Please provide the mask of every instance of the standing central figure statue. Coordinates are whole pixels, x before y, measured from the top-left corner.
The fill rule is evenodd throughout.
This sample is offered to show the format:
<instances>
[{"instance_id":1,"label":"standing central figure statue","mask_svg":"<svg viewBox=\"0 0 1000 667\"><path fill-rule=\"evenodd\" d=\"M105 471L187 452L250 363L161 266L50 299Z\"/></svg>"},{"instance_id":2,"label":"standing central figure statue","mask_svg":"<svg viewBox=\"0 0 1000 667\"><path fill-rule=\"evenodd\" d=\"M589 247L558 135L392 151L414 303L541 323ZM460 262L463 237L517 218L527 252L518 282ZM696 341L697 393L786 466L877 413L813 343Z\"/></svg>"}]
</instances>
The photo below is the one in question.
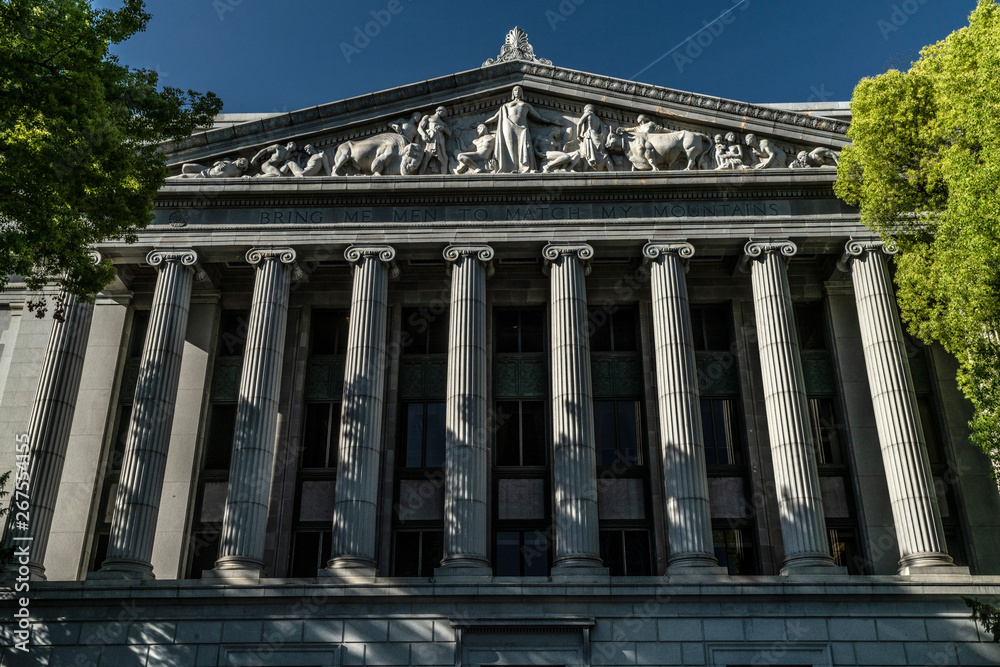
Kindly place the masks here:
<instances>
[{"instance_id":1,"label":"standing central figure statue","mask_svg":"<svg viewBox=\"0 0 1000 667\"><path fill-rule=\"evenodd\" d=\"M527 122L531 120L543 125L557 125L552 121L546 120L537 113L530 104L522 100L524 90L519 86L515 86L512 92L512 100L501 107L496 114L482 122L487 125L497 123L497 128L494 152L497 164L497 173L528 173L537 171L532 140Z\"/></svg>"}]
</instances>

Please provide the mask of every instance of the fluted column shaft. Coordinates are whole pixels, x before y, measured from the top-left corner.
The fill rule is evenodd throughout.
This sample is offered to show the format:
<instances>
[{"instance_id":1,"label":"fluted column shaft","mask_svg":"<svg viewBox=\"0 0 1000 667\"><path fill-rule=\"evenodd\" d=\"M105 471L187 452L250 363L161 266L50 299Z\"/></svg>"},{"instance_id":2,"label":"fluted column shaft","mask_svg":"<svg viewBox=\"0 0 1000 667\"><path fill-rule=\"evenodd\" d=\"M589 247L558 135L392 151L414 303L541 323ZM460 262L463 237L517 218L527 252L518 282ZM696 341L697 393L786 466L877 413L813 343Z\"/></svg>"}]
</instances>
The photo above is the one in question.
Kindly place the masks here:
<instances>
[{"instance_id":1,"label":"fluted column shaft","mask_svg":"<svg viewBox=\"0 0 1000 667\"><path fill-rule=\"evenodd\" d=\"M593 249L587 244L549 244L542 250L551 276L551 337L553 434L554 440L553 461L556 533L555 568L601 567L600 557L596 473L596 462L589 339L587 333L587 306L584 262L593 256Z\"/></svg>"},{"instance_id":2,"label":"fluted column shaft","mask_svg":"<svg viewBox=\"0 0 1000 667\"><path fill-rule=\"evenodd\" d=\"M783 571L804 567L834 565L829 552L814 445L810 425L804 379L788 281L785 266L786 258L798 250L789 240L773 243L748 243L746 247L751 272L766 412L785 555Z\"/></svg>"},{"instance_id":3,"label":"fluted column shaft","mask_svg":"<svg viewBox=\"0 0 1000 667\"><path fill-rule=\"evenodd\" d=\"M714 551L696 363L685 274L684 260L694 255L694 247L687 243L651 243L644 247L644 256L650 260L655 352L661 442L670 553L668 563L671 568L718 566Z\"/></svg>"},{"instance_id":4,"label":"fluted column shaft","mask_svg":"<svg viewBox=\"0 0 1000 667\"><path fill-rule=\"evenodd\" d=\"M445 528L443 565L447 568L488 568L487 533L487 494L488 472L487 441L487 400L486 295L487 265L493 257L493 249L484 245L453 246L444 249L444 257L453 263L449 324L448 368L446 396Z\"/></svg>"},{"instance_id":5,"label":"fluted column shaft","mask_svg":"<svg viewBox=\"0 0 1000 667\"><path fill-rule=\"evenodd\" d=\"M328 567L339 569L359 569L374 573L379 474L381 450L385 375L387 300L389 272L387 264L396 256L389 246L351 246L344 255L355 265L347 350L333 522L332 557Z\"/></svg>"},{"instance_id":6,"label":"fluted column shaft","mask_svg":"<svg viewBox=\"0 0 1000 667\"><path fill-rule=\"evenodd\" d=\"M152 578L151 559L168 446L171 432L194 275L193 267L198 259L193 250L153 250L145 261L159 269L140 366L113 517L108 554L100 571L128 577Z\"/></svg>"},{"instance_id":7,"label":"fluted column shaft","mask_svg":"<svg viewBox=\"0 0 1000 667\"><path fill-rule=\"evenodd\" d=\"M868 377L900 554L900 570L905 571L911 567L952 565L952 558L947 555L940 513L918 412L915 392L906 354L902 330L889 277L884 244L879 241L852 241L847 244L846 265L852 274Z\"/></svg>"},{"instance_id":8,"label":"fluted column shaft","mask_svg":"<svg viewBox=\"0 0 1000 667\"><path fill-rule=\"evenodd\" d=\"M85 353L89 338L94 304L79 301L75 295L65 295L63 321L54 321L47 346L27 431L28 439L28 486L29 518L26 529L19 528L16 503L24 498L17 497L7 520L5 544L30 545L30 560L28 564L31 579L45 579L43 565L76 405ZM14 536L23 542L12 542ZM14 475L10 487L14 486Z\"/></svg>"},{"instance_id":9,"label":"fluted column shaft","mask_svg":"<svg viewBox=\"0 0 1000 667\"><path fill-rule=\"evenodd\" d=\"M245 259L257 268L239 391L228 490L216 569L224 570L258 570L262 569L268 505L272 475L283 355L292 267L296 254L291 248L251 249Z\"/></svg>"}]
</instances>

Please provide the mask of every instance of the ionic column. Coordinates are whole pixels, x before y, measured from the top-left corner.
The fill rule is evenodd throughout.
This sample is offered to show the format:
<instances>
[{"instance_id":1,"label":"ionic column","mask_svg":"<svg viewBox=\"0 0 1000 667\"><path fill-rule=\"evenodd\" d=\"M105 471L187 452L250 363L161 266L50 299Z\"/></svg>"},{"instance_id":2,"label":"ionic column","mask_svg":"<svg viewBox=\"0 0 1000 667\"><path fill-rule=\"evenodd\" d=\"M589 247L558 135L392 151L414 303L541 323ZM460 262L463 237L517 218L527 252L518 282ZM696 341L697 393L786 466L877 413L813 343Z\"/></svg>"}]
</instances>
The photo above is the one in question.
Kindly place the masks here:
<instances>
[{"instance_id":1,"label":"ionic column","mask_svg":"<svg viewBox=\"0 0 1000 667\"><path fill-rule=\"evenodd\" d=\"M262 568L268 504L271 485L284 344L291 279L296 252L287 248L252 248L246 255L246 261L257 268L239 392L228 490L216 570L259 577Z\"/></svg>"},{"instance_id":2,"label":"ionic column","mask_svg":"<svg viewBox=\"0 0 1000 667\"><path fill-rule=\"evenodd\" d=\"M29 520L26 528L18 528L16 499L8 516L4 544L30 547L29 571L31 579L45 579L43 565L76 405L85 353L89 338L94 308L93 302L83 302L73 295L65 295L63 319L54 321L48 341L27 431L27 443ZM101 258L98 252L90 252L94 262L99 263ZM8 487L14 488L15 474Z\"/></svg>"},{"instance_id":3,"label":"ionic column","mask_svg":"<svg viewBox=\"0 0 1000 667\"><path fill-rule=\"evenodd\" d=\"M582 243L546 245L542 252L551 278L551 330L552 386L556 544L553 572L571 573L575 570L590 571L603 565L600 556L596 474L596 462L589 339L587 329L586 268L584 263L593 256L593 247Z\"/></svg>"},{"instance_id":4,"label":"ionic column","mask_svg":"<svg viewBox=\"0 0 1000 667\"><path fill-rule=\"evenodd\" d=\"M333 522L332 556L327 569L349 570L362 574L374 574L376 569L375 546L380 458L381 454L386 346L387 296L390 265L396 253L390 246L351 246L344 255L355 266L346 361Z\"/></svg>"},{"instance_id":5,"label":"ionic column","mask_svg":"<svg viewBox=\"0 0 1000 667\"><path fill-rule=\"evenodd\" d=\"M485 245L450 245L444 251L444 257L451 263L452 285L449 320L448 368L446 397L445 528L442 567L436 574L490 574L487 546L487 485L488 481L487 430L487 373L485 284L492 267L493 249Z\"/></svg>"},{"instance_id":6,"label":"ionic column","mask_svg":"<svg viewBox=\"0 0 1000 667\"><path fill-rule=\"evenodd\" d=\"M108 554L98 575L128 578L153 578L151 559L168 445L171 431L197 256L192 249L164 249L150 251L145 261L159 270L155 288L147 333L145 338L113 517Z\"/></svg>"},{"instance_id":7,"label":"ionic column","mask_svg":"<svg viewBox=\"0 0 1000 667\"><path fill-rule=\"evenodd\" d=\"M714 551L696 363L685 275L685 260L694 255L694 246L685 242L650 242L642 250L650 265L660 430L670 553L668 564L671 571L693 568L719 567Z\"/></svg>"},{"instance_id":8,"label":"ionic column","mask_svg":"<svg viewBox=\"0 0 1000 667\"><path fill-rule=\"evenodd\" d=\"M940 513L918 413L915 391L907 359L902 331L884 254L896 253L896 248L877 240L852 240L848 242L840 266L852 274L867 371L900 555L900 574L917 573L922 567L953 566L951 557L947 555Z\"/></svg>"},{"instance_id":9,"label":"ionic column","mask_svg":"<svg viewBox=\"0 0 1000 667\"><path fill-rule=\"evenodd\" d=\"M804 379L785 263L798 249L792 241L780 240L772 242L748 242L745 247L745 260L751 273L766 412L785 555L782 573L817 566L834 566L829 551L814 446L810 425Z\"/></svg>"}]
</instances>

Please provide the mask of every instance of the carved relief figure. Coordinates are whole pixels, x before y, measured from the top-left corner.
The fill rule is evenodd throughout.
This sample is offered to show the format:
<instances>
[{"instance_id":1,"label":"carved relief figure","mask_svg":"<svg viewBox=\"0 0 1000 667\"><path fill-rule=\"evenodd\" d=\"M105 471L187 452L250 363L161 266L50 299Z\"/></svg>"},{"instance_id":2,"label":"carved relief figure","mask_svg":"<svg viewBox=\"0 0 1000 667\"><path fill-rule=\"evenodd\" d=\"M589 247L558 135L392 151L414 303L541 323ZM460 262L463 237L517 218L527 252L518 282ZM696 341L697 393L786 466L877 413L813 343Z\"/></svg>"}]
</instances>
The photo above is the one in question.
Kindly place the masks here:
<instances>
[{"instance_id":1,"label":"carved relief figure","mask_svg":"<svg viewBox=\"0 0 1000 667\"><path fill-rule=\"evenodd\" d=\"M523 101L523 89L519 86L515 86L512 92L512 100L501 107L496 114L483 122L487 125L496 124L495 156L497 164L497 171L503 173L526 173L536 171L535 155L528 124L529 120L545 125L556 125L540 116L529 103Z\"/></svg>"},{"instance_id":2,"label":"carved relief figure","mask_svg":"<svg viewBox=\"0 0 1000 667\"><path fill-rule=\"evenodd\" d=\"M716 169L721 170L726 169L733 170L746 168L743 159L743 148L734 132L728 132L723 141L721 135L716 135Z\"/></svg>"},{"instance_id":3,"label":"carved relief figure","mask_svg":"<svg viewBox=\"0 0 1000 667\"><path fill-rule=\"evenodd\" d=\"M419 133L419 127L422 114L419 112L414 112L409 119L402 118L389 124L389 127L406 138L409 143L415 143Z\"/></svg>"},{"instance_id":4,"label":"carved relief figure","mask_svg":"<svg viewBox=\"0 0 1000 667\"><path fill-rule=\"evenodd\" d=\"M227 159L220 160L216 162L210 167L204 167L203 165L195 163L189 163L182 165L181 174L170 178L238 178L244 175L249 166L249 161L245 158L240 157L234 161Z\"/></svg>"},{"instance_id":5,"label":"carved relief figure","mask_svg":"<svg viewBox=\"0 0 1000 667\"><path fill-rule=\"evenodd\" d=\"M762 139L758 140L754 134L748 134L745 138L745 144L750 147L753 154L761 161L752 166L755 169L761 169L785 167L787 158L783 150L775 145L767 139Z\"/></svg>"},{"instance_id":6,"label":"carved relief figure","mask_svg":"<svg viewBox=\"0 0 1000 667\"><path fill-rule=\"evenodd\" d=\"M315 148L312 144L307 144L304 148L304 152L308 156L303 164L291 159L288 160L281 168L281 174L287 176L303 177L314 176L323 176L331 174L331 165L328 157L325 152Z\"/></svg>"},{"instance_id":7,"label":"carved relief figure","mask_svg":"<svg viewBox=\"0 0 1000 667\"><path fill-rule=\"evenodd\" d=\"M580 145L580 155L589 168L596 171L608 170L608 157L604 147L604 127L602 122L595 112L595 107L589 104L585 106L583 114L576 124L576 130Z\"/></svg>"},{"instance_id":8,"label":"carved relief figure","mask_svg":"<svg viewBox=\"0 0 1000 667\"><path fill-rule=\"evenodd\" d=\"M256 154L251 160L251 164L256 165L260 164L260 172L257 177L279 177L282 175L281 170L282 166L292 157L297 150L297 145L293 142L289 142L284 146L278 144L274 144L263 149ZM259 162L265 160L262 164Z\"/></svg>"},{"instance_id":9,"label":"carved relief figure","mask_svg":"<svg viewBox=\"0 0 1000 667\"><path fill-rule=\"evenodd\" d=\"M574 171L582 162L582 156L580 151L566 152L566 146L562 141L563 130L557 127L539 134L535 142L535 153L542 161L542 172L546 173L557 170Z\"/></svg>"},{"instance_id":10,"label":"carved relief figure","mask_svg":"<svg viewBox=\"0 0 1000 667\"><path fill-rule=\"evenodd\" d=\"M356 140L348 140L338 146L336 151L333 168L333 175L346 175L345 168L353 168L363 174L380 175L387 173L410 175L418 173L423 157L423 148L416 144L409 143L402 135L391 132L386 132L374 136Z\"/></svg>"},{"instance_id":11,"label":"carved relief figure","mask_svg":"<svg viewBox=\"0 0 1000 667\"><path fill-rule=\"evenodd\" d=\"M478 124L477 129L477 137L468 151L459 153L456 157L458 164L454 173L459 174L470 172L477 173L482 173L493 156L494 151L495 137L489 133L485 124Z\"/></svg>"},{"instance_id":12,"label":"carved relief figure","mask_svg":"<svg viewBox=\"0 0 1000 667\"><path fill-rule=\"evenodd\" d=\"M432 162L438 162L437 173L444 174L449 173L449 159L446 147L447 138L451 135L451 129L443 119L447 114L445 107L437 107L434 113L423 118L420 122L418 128L419 133L425 142L424 152L420 172L426 173Z\"/></svg>"},{"instance_id":13,"label":"carved relief figure","mask_svg":"<svg viewBox=\"0 0 1000 667\"><path fill-rule=\"evenodd\" d=\"M608 134L606 145L609 152L625 154L638 171L659 171L669 169L674 162L686 158L685 171L697 168L701 157L711 154L712 140L706 135L685 130L666 133L655 132L651 133L623 130L619 130ZM646 126L656 125L646 121Z\"/></svg>"},{"instance_id":14,"label":"carved relief figure","mask_svg":"<svg viewBox=\"0 0 1000 667\"><path fill-rule=\"evenodd\" d=\"M803 150L798 152L796 159L788 165L791 168L806 168L828 166L836 166L839 162L839 157L838 153L830 149L822 147L818 147L809 152Z\"/></svg>"}]
</instances>

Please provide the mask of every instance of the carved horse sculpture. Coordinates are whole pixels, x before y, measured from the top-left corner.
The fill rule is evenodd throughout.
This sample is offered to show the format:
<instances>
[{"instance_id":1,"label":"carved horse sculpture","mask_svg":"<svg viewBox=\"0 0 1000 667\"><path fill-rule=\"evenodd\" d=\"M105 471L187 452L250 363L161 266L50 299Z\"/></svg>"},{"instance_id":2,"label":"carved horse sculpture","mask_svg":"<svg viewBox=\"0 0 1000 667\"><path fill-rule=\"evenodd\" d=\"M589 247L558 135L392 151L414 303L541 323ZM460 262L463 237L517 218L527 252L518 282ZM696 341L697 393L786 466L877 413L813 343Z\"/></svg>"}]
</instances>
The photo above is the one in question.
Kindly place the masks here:
<instances>
[{"instance_id":1,"label":"carved horse sculpture","mask_svg":"<svg viewBox=\"0 0 1000 667\"><path fill-rule=\"evenodd\" d=\"M424 151L419 145L410 143L402 136L394 132L387 132L357 140L349 140L337 146L333 168L333 175L345 175L344 167L354 167L363 174L380 175L387 173L406 175L416 174L420 166Z\"/></svg>"},{"instance_id":2,"label":"carved horse sculpture","mask_svg":"<svg viewBox=\"0 0 1000 667\"><path fill-rule=\"evenodd\" d=\"M637 171L660 171L669 169L676 161L686 158L685 170L704 167L702 158L711 155L712 141L707 135L686 130L664 133L634 132L620 129L608 134L605 146L609 152L626 155Z\"/></svg>"}]
</instances>

